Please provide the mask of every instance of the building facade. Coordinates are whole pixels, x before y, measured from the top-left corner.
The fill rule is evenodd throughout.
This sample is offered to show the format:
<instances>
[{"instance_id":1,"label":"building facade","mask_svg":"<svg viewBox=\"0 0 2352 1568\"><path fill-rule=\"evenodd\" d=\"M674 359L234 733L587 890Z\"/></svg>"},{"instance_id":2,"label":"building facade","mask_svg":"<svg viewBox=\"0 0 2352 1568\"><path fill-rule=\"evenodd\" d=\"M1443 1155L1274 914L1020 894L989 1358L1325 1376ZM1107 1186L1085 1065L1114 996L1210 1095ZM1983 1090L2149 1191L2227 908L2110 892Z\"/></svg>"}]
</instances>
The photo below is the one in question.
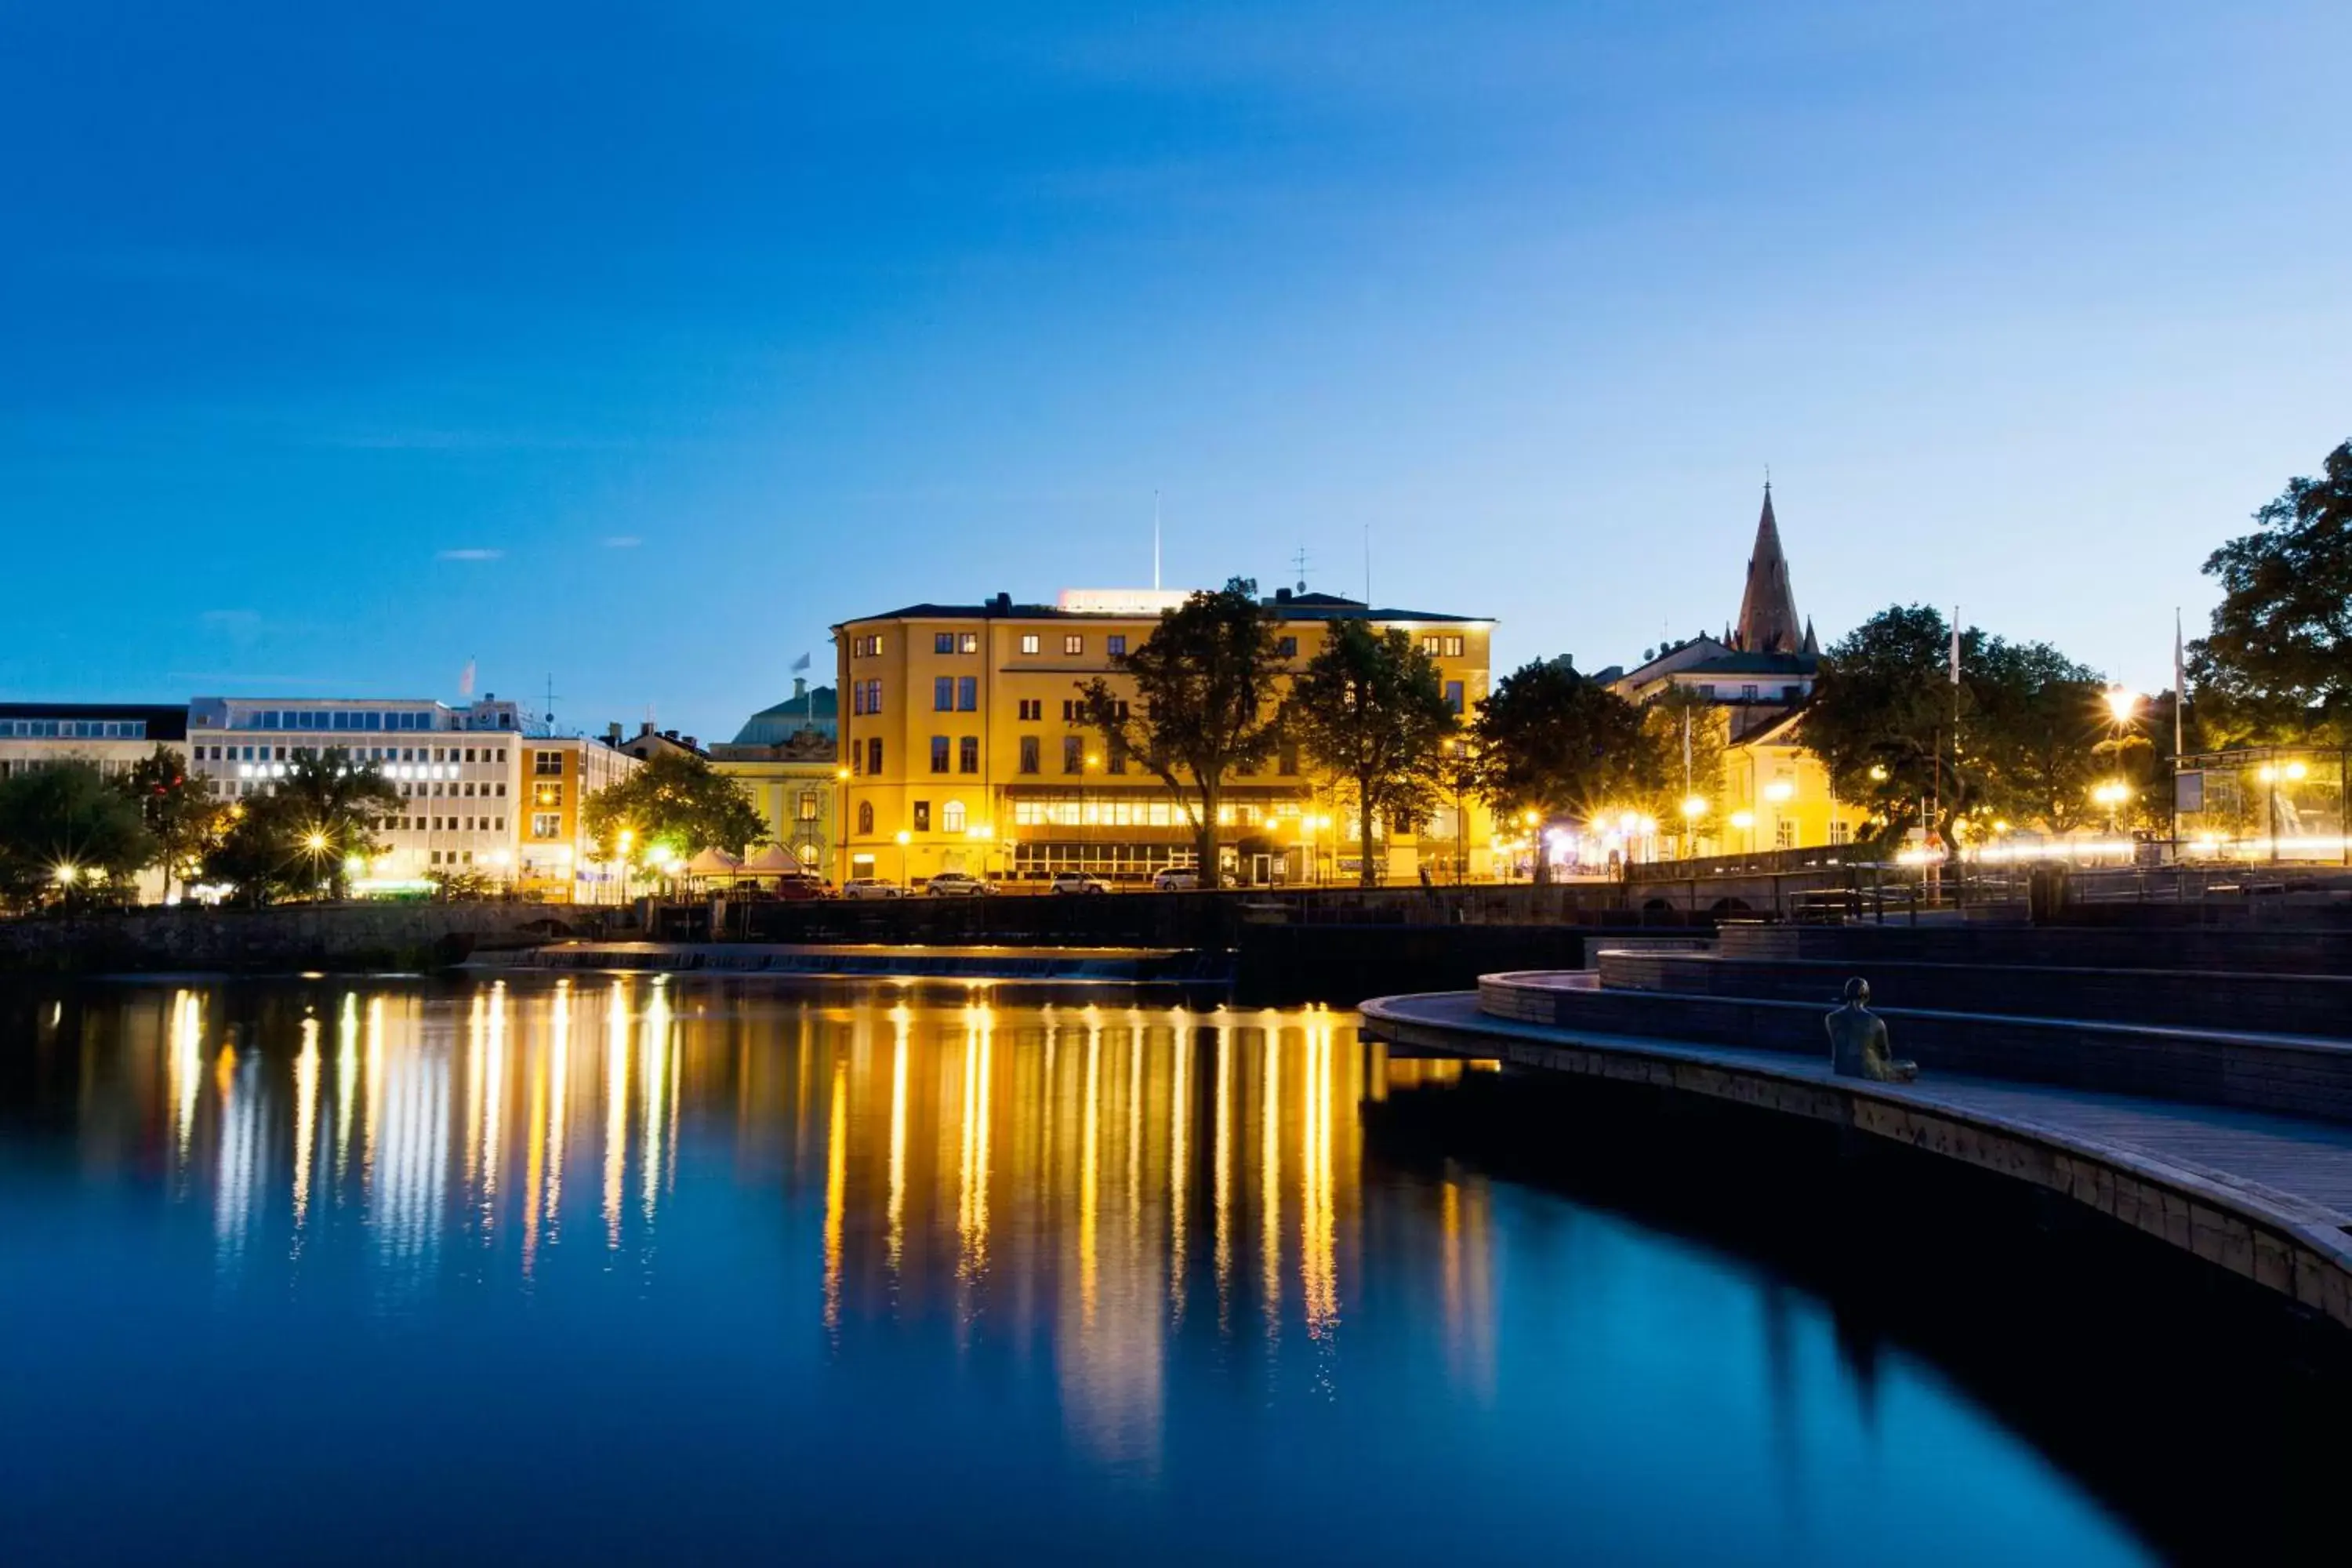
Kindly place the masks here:
<instances>
[{"instance_id":1,"label":"building facade","mask_svg":"<svg viewBox=\"0 0 2352 1568\"><path fill-rule=\"evenodd\" d=\"M918 604L834 627L841 692L841 819L834 863L838 874L914 881L946 870L1036 880L1068 868L1129 881L1193 858L1184 796L1124 757L1110 753L1081 716L1081 686L1097 677L1121 690L1120 658L1150 637L1161 612L1187 595L1151 590L1068 590L1053 605L1015 605L1006 594L972 605ZM1219 827L1228 874L1256 882L1355 879L1354 816L1294 750L1286 750L1255 773L1225 779ZM1339 621L1407 630L1435 660L1450 702L1466 715L1488 691L1491 620L1370 605L1334 595L1282 590L1268 600L1285 669L1301 671ZM1396 833L1371 847L1386 879L1411 879L1421 867L1421 837ZM1475 808L1468 812L1473 876L1492 830Z\"/></svg>"},{"instance_id":2,"label":"building facade","mask_svg":"<svg viewBox=\"0 0 2352 1568\"><path fill-rule=\"evenodd\" d=\"M530 737L520 742L522 809L516 815L517 838L515 848L518 888L524 895L552 902L618 903L625 897L625 872L619 863L598 857L583 823L586 798L628 777L642 765L636 758L599 739L577 736Z\"/></svg>"},{"instance_id":3,"label":"building facade","mask_svg":"<svg viewBox=\"0 0 2352 1568\"><path fill-rule=\"evenodd\" d=\"M709 749L712 767L743 786L764 821L771 839L792 853L803 867L816 876L832 876L835 866L835 809L840 798L835 689L809 689L804 679L795 679L793 697L750 717L732 741Z\"/></svg>"},{"instance_id":4,"label":"building facade","mask_svg":"<svg viewBox=\"0 0 2352 1568\"><path fill-rule=\"evenodd\" d=\"M479 875L494 881L510 881L516 874L522 735L518 705L488 696L461 709L425 700L197 698L188 709L187 744L192 767L216 797L232 802L268 792L293 761L337 749L377 766L400 793L405 807L378 836L389 846L352 884L362 894L425 889L434 876Z\"/></svg>"},{"instance_id":5,"label":"building facade","mask_svg":"<svg viewBox=\"0 0 2352 1568\"><path fill-rule=\"evenodd\" d=\"M1696 720L1711 725L1723 759L1720 777L1711 783L1695 781L1695 792L1708 806L1693 838L1679 841L1701 854L1727 854L1841 845L1853 840L1867 816L1860 807L1836 799L1824 767L1801 744L1802 710L1819 673L1822 659L1812 626L1799 616L1768 483L1746 574L1739 615L1719 638L1704 635L1657 649L1633 670L1603 672L1614 690L1639 705L1675 698L1694 705Z\"/></svg>"},{"instance_id":6,"label":"building facade","mask_svg":"<svg viewBox=\"0 0 2352 1568\"><path fill-rule=\"evenodd\" d=\"M161 744L185 754L189 710L184 705L0 703L0 778L65 762L87 762L109 778L120 777Z\"/></svg>"}]
</instances>

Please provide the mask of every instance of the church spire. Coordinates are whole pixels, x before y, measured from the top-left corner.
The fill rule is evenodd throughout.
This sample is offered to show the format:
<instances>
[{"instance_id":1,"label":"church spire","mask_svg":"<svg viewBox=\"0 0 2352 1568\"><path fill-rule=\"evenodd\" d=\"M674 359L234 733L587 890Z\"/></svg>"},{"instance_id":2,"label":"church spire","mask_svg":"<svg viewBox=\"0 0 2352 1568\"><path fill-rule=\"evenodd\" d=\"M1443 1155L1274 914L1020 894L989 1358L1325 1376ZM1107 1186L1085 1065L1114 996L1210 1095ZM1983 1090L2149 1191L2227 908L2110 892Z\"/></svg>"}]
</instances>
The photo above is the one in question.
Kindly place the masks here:
<instances>
[{"instance_id":1,"label":"church spire","mask_svg":"<svg viewBox=\"0 0 2352 1568\"><path fill-rule=\"evenodd\" d=\"M1778 531L1768 478L1755 542L1748 561L1747 579L1733 646L1743 651L1764 653L1795 653L1800 647L1806 632L1796 609L1786 561Z\"/></svg>"}]
</instances>

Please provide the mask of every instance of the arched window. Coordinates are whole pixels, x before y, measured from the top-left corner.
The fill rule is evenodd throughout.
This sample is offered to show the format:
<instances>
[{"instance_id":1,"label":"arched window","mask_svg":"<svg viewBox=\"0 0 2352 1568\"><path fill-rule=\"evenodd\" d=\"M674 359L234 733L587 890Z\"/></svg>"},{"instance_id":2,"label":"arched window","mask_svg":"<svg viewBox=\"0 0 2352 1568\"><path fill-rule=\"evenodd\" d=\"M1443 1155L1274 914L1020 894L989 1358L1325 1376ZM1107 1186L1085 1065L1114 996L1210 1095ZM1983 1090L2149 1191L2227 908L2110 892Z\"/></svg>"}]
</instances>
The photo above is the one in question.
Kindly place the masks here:
<instances>
[{"instance_id":1,"label":"arched window","mask_svg":"<svg viewBox=\"0 0 2352 1568\"><path fill-rule=\"evenodd\" d=\"M965 804L959 800L950 800L943 804L941 810L941 831L959 835L966 830L967 816Z\"/></svg>"},{"instance_id":2,"label":"arched window","mask_svg":"<svg viewBox=\"0 0 2352 1568\"><path fill-rule=\"evenodd\" d=\"M857 815L857 831L862 836L870 836L874 831L875 816L873 804L869 801L860 803Z\"/></svg>"}]
</instances>

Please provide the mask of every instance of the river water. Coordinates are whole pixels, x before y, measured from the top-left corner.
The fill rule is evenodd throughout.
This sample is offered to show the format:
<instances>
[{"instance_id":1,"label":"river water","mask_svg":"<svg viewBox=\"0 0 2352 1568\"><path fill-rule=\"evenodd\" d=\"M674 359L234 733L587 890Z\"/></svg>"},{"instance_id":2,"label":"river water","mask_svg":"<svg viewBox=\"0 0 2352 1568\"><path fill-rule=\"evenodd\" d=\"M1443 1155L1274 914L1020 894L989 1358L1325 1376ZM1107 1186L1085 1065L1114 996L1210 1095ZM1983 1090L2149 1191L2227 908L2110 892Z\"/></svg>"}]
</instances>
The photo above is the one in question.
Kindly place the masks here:
<instances>
[{"instance_id":1,"label":"river water","mask_svg":"<svg viewBox=\"0 0 2352 1568\"><path fill-rule=\"evenodd\" d=\"M1135 994L585 978L564 981L184 981L17 989L0 1012L1 1562L1089 1560L1888 1563L2145 1561L2135 1532L1931 1365L1893 1351L1858 1367L1823 1301L1762 1266L1570 1196L1383 1149L1383 1107L1448 1089L1444 1068L1381 1059L1342 1012L1184 1010Z\"/></svg>"}]
</instances>

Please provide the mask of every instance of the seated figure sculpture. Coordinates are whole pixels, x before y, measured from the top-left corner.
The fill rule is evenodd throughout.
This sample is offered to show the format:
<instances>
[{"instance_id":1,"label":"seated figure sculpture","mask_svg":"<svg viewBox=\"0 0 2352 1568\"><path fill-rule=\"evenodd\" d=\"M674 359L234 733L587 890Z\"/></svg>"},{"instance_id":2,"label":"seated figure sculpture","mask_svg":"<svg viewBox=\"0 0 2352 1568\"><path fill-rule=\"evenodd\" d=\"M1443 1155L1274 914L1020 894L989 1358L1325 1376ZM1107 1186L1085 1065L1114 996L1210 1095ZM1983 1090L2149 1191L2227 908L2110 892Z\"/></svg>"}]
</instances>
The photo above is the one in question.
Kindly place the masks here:
<instances>
[{"instance_id":1,"label":"seated figure sculpture","mask_svg":"<svg viewBox=\"0 0 2352 1568\"><path fill-rule=\"evenodd\" d=\"M1916 1063L1891 1057L1885 1023L1867 1008L1870 990L1866 981L1855 976L1843 986L1844 1005L1827 1015L1826 1025L1831 1042L1833 1071L1840 1075L1859 1077L1876 1081L1908 1082L1917 1078Z\"/></svg>"}]
</instances>

